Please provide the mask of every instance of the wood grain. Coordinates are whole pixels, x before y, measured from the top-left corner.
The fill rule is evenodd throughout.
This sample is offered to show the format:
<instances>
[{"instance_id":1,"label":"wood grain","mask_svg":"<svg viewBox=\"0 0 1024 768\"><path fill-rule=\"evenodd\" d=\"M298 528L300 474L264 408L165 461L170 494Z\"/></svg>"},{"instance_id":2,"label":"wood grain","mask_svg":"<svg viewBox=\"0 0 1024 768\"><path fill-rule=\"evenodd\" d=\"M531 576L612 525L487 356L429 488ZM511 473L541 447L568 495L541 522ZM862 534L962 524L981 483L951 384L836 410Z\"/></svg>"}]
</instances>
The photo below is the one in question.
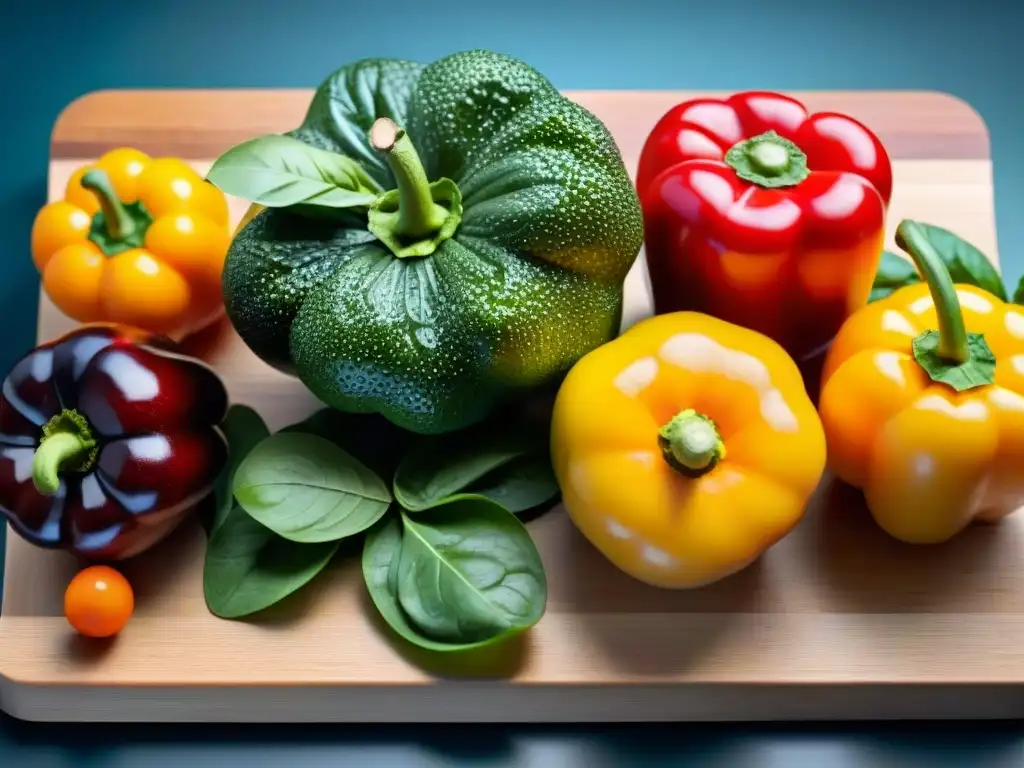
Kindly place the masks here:
<instances>
[{"instance_id":1,"label":"wood grain","mask_svg":"<svg viewBox=\"0 0 1024 768\"><path fill-rule=\"evenodd\" d=\"M746 571L716 585L692 592L654 591L616 572L577 534L560 508L529 524L550 575L548 614L533 632L511 646L454 663L399 646L369 608L356 562L339 563L261 623L225 622L208 614L201 591L203 533L187 525L154 552L124 566L138 593L137 616L118 640L105 646L81 642L61 618L61 594L76 565L67 556L35 550L13 534L8 536L0 642L3 708L29 719L436 721L490 721L936 717L1021 717L1024 706L1024 520L1014 517L999 526L978 526L941 548L911 548L888 539L872 524L856 494L826 481L798 529ZM987 132L976 114L960 101L932 93L800 93L810 108L847 110L877 129L897 160L889 233L903 216L944 224L997 257ZM217 152L259 133L289 129L301 119L310 91L138 91L96 93L71 104L54 127L49 193L56 199L73 169L116 145L133 145L153 154L184 154L203 172ZM262 365L228 329L209 353L236 400L256 406L274 429L298 420L319 406L300 384ZM667 108L692 93L571 93L609 125L632 172L645 133ZM642 258L628 277L626 326L651 312ZM40 308L39 339L50 338L74 326L43 297ZM238 220L246 204L232 200L232 214Z\"/></svg>"},{"instance_id":2,"label":"wood grain","mask_svg":"<svg viewBox=\"0 0 1024 768\"><path fill-rule=\"evenodd\" d=\"M149 153L176 155L193 159L214 158L235 144L257 135L291 130L301 122L312 95L312 90L111 90L88 94L70 104L56 120L51 143L53 159L96 156L112 146L131 145ZM842 111L860 120L876 131L894 159L989 159L989 135L981 117L969 105L946 94L931 92L803 92L794 94L815 111ZM630 152L640 148L620 139L648 130L669 107L688 97L723 95L712 92L592 91L567 91L567 95L600 117L619 140L630 168Z\"/></svg>"}]
</instances>

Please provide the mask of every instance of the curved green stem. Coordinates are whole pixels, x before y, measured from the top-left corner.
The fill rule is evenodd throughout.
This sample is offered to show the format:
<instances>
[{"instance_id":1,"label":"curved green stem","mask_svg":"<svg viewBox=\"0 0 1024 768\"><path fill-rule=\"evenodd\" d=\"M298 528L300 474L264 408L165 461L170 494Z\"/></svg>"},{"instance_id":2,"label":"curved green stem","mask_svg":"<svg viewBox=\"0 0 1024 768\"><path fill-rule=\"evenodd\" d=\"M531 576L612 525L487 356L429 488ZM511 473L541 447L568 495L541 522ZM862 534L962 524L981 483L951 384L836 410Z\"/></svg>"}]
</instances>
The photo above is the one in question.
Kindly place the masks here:
<instances>
[{"instance_id":1,"label":"curved green stem","mask_svg":"<svg viewBox=\"0 0 1024 768\"><path fill-rule=\"evenodd\" d=\"M407 133L388 118L378 118L370 130L370 140L373 147L385 155L385 159L396 179L399 196L398 217L394 230L395 234L407 238L422 238L440 231L450 212L435 202L430 183L418 154Z\"/></svg>"},{"instance_id":2,"label":"curved green stem","mask_svg":"<svg viewBox=\"0 0 1024 768\"><path fill-rule=\"evenodd\" d=\"M132 237L137 226L134 220L118 197L107 173L99 168L92 168L83 174L81 180L81 186L95 195L102 211L107 232L111 239L122 240Z\"/></svg>"},{"instance_id":3,"label":"curved green stem","mask_svg":"<svg viewBox=\"0 0 1024 768\"><path fill-rule=\"evenodd\" d=\"M674 416L659 432L659 442L664 458L676 470L690 477L696 477L711 471L726 455L725 445L715 424L710 418L691 409L687 409Z\"/></svg>"},{"instance_id":4,"label":"curved green stem","mask_svg":"<svg viewBox=\"0 0 1024 768\"><path fill-rule=\"evenodd\" d=\"M928 286L936 311L938 327L938 356L945 360L959 364L967 362L971 357L968 341L968 334L954 284L941 258L928 239L924 231L914 221L904 220L897 227L896 242L912 259L918 271Z\"/></svg>"},{"instance_id":5,"label":"curved green stem","mask_svg":"<svg viewBox=\"0 0 1024 768\"><path fill-rule=\"evenodd\" d=\"M793 142L771 131L762 134L736 144L726 153L725 162L730 165L739 177L764 188L774 188L797 185L804 181L809 174L806 154Z\"/></svg>"},{"instance_id":6,"label":"curved green stem","mask_svg":"<svg viewBox=\"0 0 1024 768\"><path fill-rule=\"evenodd\" d=\"M87 470L95 459L96 445L85 419L75 411L64 411L51 419L42 429L43 436L34 455L32 470L32 479L37 490L44 495L52 495L58 492L61 483L60 472L67 469Z\"/></svg>"}]
</instances>

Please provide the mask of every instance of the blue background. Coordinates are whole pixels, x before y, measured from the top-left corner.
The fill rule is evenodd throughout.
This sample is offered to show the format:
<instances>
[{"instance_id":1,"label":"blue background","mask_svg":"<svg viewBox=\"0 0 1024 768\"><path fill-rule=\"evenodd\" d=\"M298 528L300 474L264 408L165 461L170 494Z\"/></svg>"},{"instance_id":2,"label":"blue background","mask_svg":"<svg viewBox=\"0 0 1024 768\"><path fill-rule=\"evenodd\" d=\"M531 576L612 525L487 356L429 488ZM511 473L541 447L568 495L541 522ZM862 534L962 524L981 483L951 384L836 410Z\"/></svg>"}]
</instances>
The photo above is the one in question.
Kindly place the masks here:
<instances>
[{"instance_id":1,"label":"blue background","mask_svg":"<svg viewBox=\"0 0 1024 768\"><path fill-rule=\"evenodd\" d=\"M44 201L49 131L57 115L70 100L91 90L121 87L312 87L341 63L366 56L399 57L428 61L465 48L491 48L524 58L564 89L931 89L949 92L973 104L988 123L992 136L1000 256L1011 289L1024 270L1024 144L1021 140L1020 30L1024 27L1024 3L1001 0L856 0L732 0L728 2L677 0L512 0L506 4L452 0L284 0L153 0L4 3L0 15L0 104L3 168L0 178L0 299L4 329L0 337L0 371L33 345L38 282L28 250L31 220ZM834 765L1019 767L1024 764L1024 738L1004 729L941 726L942 736L890 729L770 730L759 728L603 728L600 736L559 729L271 729L38 727L0 720L0 764L23 767L69 765L206 765L237 757L251 765L320 765L347 753L356 764L419 766L452 764L581 765L671 764L677 766Z\"/></svg>"}]
</instances>

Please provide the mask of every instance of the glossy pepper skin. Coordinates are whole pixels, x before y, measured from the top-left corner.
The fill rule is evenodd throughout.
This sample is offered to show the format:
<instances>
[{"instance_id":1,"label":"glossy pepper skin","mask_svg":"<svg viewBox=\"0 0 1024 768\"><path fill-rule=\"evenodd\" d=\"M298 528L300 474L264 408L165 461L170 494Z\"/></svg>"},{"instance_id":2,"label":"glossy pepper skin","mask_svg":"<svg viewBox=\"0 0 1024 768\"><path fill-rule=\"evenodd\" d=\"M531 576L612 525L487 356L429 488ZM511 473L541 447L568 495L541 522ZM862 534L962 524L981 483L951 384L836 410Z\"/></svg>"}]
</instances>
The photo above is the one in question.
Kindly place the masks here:
<instances>
[{"instance_id":1,"label":"glossy pepper skin","mask_svg":"<svg viewBox=\"0 0 1024 768\"><path fill-rule=\"evenodd\" d=\"M412 432L436 434L471 426L508 399L556 383L581 355L614 337L619 329L625 276L637 257L643 239L641 208L619 151L604 125L526 64L498 53L468 50L426 65L400 60L362 60L341 68L320 85L302 125L290 134L308 144L353 158L382 190L371 210L312 219L281 206L258 212L233 240L224 271L224 297L229 318L242 339L263 360L299 378L319 399L344 412L379 412L393 423ZM370 127L390 129L390 141L371 142ZM435 203L448 209L434 222L426 216Z\"/></svg>"},{"instance_id":2,"label":"glossy pepper skin","mask_svg":"<svg viewBox=\"0 0 1024 768\"><path fill-rule=\"evenodd\" d=\"M664 115L647 138L640 160L637 183L645 219L646 253L656 313L689 310L703 312L758 331L776 340L799 362L822 351L850 315L866 303L883 246L886 210L892 190L891 164L885 148L869 129L848 116L834 113L809 114L800 102L777 93L743 92L724 100L702 98L680 104Z\"/></svg>"},{"instance_id":3,"label":"glossy pepper skin","mask_svg":"<svg viewBox=\"0 0 1024 768\"><path fill-rule=\"evenodd\" d=\"M948 541L973 521L994 522L1024 505L1024 347L1024 310L974 286L953 284L941 260L914 222L901 222L896 241L910 253L925 281L899 290L859 311L843 326L825 360L820 410L828 442L829 466L840 479L863 490L867 505L876 522L893 537L917 545Z\"/></svg>"},{"instance_id":4,"label":"glossy pepper skin","mask_svg":"<svg viewBox=\"0 0 1024 768\"><path fill-rule=\"evenodd\" d=\"M225 416L229 395L216 373L205 364L180 354L172 341L127 327L94 323L34 349L14 365L4 381L0 401L0 510L20 537L39 547L67 550L92 560L115 560L137 555L165 537L209 493L227 458L227 444L218 426Z\"/></svg>"},{"instance_id":5,"label":"glossy pepper skin","mask_svg":"<svg viewBox=\"0 0 1024 768\"><path fill-rule=\"evenodd\" d=\"M129 325L177 339L211 324L224 315L220 283L224 260L230 241L227 200L221 191L205 181L180 158L153 158L133 148L119 148L106 153L94 164L81 167L69 178L64 199L45 205L36 216L31 235L32 255L47 295L64 314L81 323L110 322Z\"/></svg>"},{"instance_id":6,"label":"glossy pepper skin","mask_svg":"<svg viewBox=\"0 0 1024 768\"><path fill-rule=\"evenodd\" d=\"M825 440L820 420L805 391L798 368L777 343L755 332L700 313L680 312L648 318L577 362L557 394L552 427L552 462L569 515L583 535L620 570L654 587L689 588L706 585L745 568L797 525L825 467Z\"/></svg>"}]
</instances>

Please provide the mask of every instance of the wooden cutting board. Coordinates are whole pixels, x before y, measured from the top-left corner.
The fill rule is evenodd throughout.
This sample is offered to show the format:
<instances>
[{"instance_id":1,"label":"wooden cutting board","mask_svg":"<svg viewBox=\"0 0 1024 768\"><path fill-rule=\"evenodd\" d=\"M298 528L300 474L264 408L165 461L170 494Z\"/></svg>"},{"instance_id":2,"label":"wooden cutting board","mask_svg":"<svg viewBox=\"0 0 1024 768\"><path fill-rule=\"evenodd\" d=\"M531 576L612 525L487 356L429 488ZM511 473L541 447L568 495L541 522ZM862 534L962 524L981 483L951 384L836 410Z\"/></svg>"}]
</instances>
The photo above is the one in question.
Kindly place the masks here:
<instances>
[{"instance_id":1,"label":"wooden cutting board","mask_svg":"<svg viewBox=\"0 0 1024 768\"><path fill-rule=\"evenodd\" d=\"M691 592L659 591L632 581L609 566L574 530L560 508L529 524L549 572L550 596L547 614L538 626L503 654L443 662L404 647L375 619L355 559L331 569L262 623L229 622L213 617L205 607L201 582L204 535L190 524L159 548L124 568L137 590L137 616L113 643L88 643L73 635L62 616L62 594L76 564L67 556L35 549L8 534L0 640L3 708L17 717L38 720L272 721L541 721L750 720L1024 716L1024 515L994 527L973 527L948 545L917 549L891 541L872 524L855 493L826 482L799 528L747 570L719 584ZM876 129L895 160L895 190L890 215L890 236L900 218L913 217L950 228L996 258L989 137L982 121L966 104L944 94L878 93L798 93L812 110L845 110ZM53 130L49 197L58 199L72 170L114 146L131 145L155 155L184 155L203 173L222 150L255 135L292 129L303 117L311 91L113 91L87 95L66 108ZM262 365L229 330L209 354L237 401L253 405L274 429L305 417L318 405L299 383ZM579 92L570 94L608 124L632 173L646 133L669 106L696 94L677 92ZM627 325L650 312L645 270L641 259L627 281ZM43 296L39 316L40 341L73 327ZM236 221L246 204L231 201Z\"/></svg>"}]
</instances>

